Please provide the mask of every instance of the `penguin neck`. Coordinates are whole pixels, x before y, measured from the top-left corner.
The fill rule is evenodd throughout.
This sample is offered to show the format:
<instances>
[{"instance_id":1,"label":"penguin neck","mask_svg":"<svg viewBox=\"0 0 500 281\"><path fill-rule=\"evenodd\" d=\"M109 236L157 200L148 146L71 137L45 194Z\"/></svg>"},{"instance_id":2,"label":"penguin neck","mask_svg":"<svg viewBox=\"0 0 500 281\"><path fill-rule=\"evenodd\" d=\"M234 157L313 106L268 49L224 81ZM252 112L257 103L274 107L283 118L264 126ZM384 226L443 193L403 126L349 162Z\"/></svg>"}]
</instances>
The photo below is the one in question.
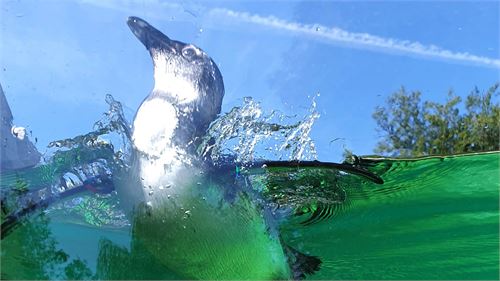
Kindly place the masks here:
<instances>
[{"instance_id":1,"label":"penguin neck","mask_svg":"<svg viewBox=\"0 0 500 281\"><path fill-rule=\"evenodd\" d=\"M184 104L192 102L198 99L200 95L199 90L196 83L184 76L178 70L182 68L179 64L178 60L172 59L167 59L166 53L160 52L153 52L152 56L154 68L154 77L155 83L153 92L166 93L177 101L178 104Z\"/></svg>"}]
</instances>

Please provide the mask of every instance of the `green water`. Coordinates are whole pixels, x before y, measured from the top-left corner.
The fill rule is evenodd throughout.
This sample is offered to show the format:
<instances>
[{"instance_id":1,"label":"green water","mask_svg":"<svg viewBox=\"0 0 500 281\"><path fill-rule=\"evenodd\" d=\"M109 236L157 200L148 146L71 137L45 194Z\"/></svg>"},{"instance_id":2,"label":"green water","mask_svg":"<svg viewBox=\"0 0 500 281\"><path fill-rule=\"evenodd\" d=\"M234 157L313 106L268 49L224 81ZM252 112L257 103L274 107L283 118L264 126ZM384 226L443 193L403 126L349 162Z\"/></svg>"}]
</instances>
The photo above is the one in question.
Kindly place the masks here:
<instances>
[{"instance_id":1,"label":"green water","mask_svg":"<svg viewBox=\"0 0 500 281\"><path fill-rule=\"evenodd\" d=\"M383 168L388 170L380 174L386 183L380 186L365 182L356 190L351 190L351 196L355 198L332 219L325 223L299 228L299 232L308 239L289 239L298 244L303 243L303 248L325 259L323 269L311 279L396 279L400 280L421 279L461 280L468 279L499 279L499 192L500 186L499 153L491 153L456 157L434 158L412 161L388 161L377 164L372 170Z\"/></svg>"},{"instance_id":2,"label":"green water","mask_svg":"<svg viewBox=\"0 0 500 281\"><path fill-rule=\"evenodd\" d=\"M308 279L334 279L338 280L381 279L403 280L418 279L462 280L466 279L499 280L499 222L500 152L489 153L421 159L400 160L365 158L359 164L384 178L385 184L379 185L354 175L333 173L329 170L320 168L273 168L265 171L257 170L249 173L254 185L267 197L280 204L290 204L305 212L282 226L283 239L290 245L303 252L322 258L321 270ZM35 215L1 241L1 278L7 279L179 279L158 262L139 242L130 237L128 228L116 229L64 222L48 215ZM326 213L311 217L318 208L327 209ZM327 213L332 216L328 219L320 219ZM9 178L1 178L4 183Z\"/></svg>"}]
</instances>

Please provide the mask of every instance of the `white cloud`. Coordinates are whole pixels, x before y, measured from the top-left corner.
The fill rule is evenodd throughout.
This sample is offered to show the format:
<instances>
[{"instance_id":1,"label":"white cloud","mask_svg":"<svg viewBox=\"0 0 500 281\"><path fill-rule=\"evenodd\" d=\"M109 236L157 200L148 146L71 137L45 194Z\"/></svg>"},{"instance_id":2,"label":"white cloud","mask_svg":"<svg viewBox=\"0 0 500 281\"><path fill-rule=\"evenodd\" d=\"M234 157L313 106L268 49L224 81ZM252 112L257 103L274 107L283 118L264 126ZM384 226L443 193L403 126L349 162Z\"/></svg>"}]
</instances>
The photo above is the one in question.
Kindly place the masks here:
<instances>
[{"instance_id":1,"label":"white cloud","mask_svg":"<svg viewBox=\"0 0 500 281\"><path fill-rule=\"evenodd\" d=\"M382 37L365 33L357 33L351 32L335 27L327 27L319 24L309 25L282 20L272 16L264 17L259 15L233 11L226 9L214 9L209 12L215 18L224 17L251 24L255 24L270 28L289 32L298 35L302 34L320 40L332 43L343 43L349 46L374 49L384 51L391 53L400 53L428 57L432 57L449 61L468 63L496 68L500 68L500 59L479 56L465 52L456 52L444 49L434 45L426 45L416 42Z\"/></svg>"},{"instance_id":2,"label":"white cloud","mask_svg":"<svg viewBox=\"0 0 500 281\"><path fill-rule=\"evenodd\" d=\"M435 58L444 60L449 62L464 63L500 69L500 59L476 55L465 52L452 51L433 45L426 45L419 42L382 37L366 33L360 33L350 32L337 27L328 27L317 24L310 25L287 21L271 16L263 16L219 8L208 9L196 4L186 10L187 4L167 3L156 0L110 0L106 1L96 0L79 0L84 3L97 6L129 12L146 11L147 16L157 19L164 19L168 12L173 13L186 20L207 16L208 22L213 27L225 23L222 19L233 20L243 23L252 24L287 32L298 35L305 35L324 42L342 45L349 48L362 48L385 52L391 54L397 54L414 55L426 58ZM199 14L194 16L189 10L195 9ZM231 24L230 20L225 22Z\"/></svg>"}]
</instances>

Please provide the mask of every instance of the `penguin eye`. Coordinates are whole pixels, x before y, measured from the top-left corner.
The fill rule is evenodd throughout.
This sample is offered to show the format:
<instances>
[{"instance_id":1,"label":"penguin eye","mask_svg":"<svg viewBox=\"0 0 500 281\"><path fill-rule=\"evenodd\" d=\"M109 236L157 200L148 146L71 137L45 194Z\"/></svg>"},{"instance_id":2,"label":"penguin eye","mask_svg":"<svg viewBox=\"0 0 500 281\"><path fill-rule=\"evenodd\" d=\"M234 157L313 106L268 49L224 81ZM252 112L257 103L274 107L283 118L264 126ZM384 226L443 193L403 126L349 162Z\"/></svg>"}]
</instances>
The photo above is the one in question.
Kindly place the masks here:
<instances>
[{"instance_id":1,"label":"penguin eye","mask_svg":"<svg viewBox=\"0 0 500 281\"><path fill-rule=\"evenodd\" d=\"M182 55L187 59L191 59L197 55L197 51L196 50L193 46L187 46L182 49Z\"/></svg>"}]
</instances>

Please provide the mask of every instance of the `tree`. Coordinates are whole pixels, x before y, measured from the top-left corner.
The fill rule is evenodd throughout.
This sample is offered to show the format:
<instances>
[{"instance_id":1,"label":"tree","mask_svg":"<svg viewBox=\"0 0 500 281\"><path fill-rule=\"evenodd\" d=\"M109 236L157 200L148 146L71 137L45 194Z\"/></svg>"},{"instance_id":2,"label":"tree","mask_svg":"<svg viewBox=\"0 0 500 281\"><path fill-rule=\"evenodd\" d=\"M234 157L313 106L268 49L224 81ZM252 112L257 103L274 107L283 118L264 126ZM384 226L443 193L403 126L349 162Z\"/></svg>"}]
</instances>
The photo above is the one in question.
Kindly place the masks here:
<instances>
[{"instance_id":1,"label":"tree","mask_svg":"<svg viewBox=\"0 0 500 281\"><path fill-rule=\"evenodd\" d=\"M423 105L421 102L421 93L417 91L409 93L402 87L399 91L390 96L387 101L389 107L377 107L373 115L381 132L385 132L384 140L379 142L374 152L384 154L390 154L404 156L412 156L417 151L428 150L424 147L427 143L424 132L425 128L424 116L422 111Z\"/></svg>"},{"instance_id":2,"label":"tree","mask_svg":"<svg viewBox=\"0 0 500 281\"><path fill-rule=\"evenodd\" d=\"M389 97L385 106L377 106L373 114L375 120L378 126L378 131L382 133L382 139L375 148L375 152L380 154L400 157L434 155L441 155L468 152L499 150L500 124L500 108L498 100L494 101L499 95L499 86L497 82L483 94L476 88L466 97L465 108L461 105L462 99L450 90L444 104L428 101L422 103L420 91L413 91L409 93L403 87ZM465 113L461 113L460 108L465 109Z\"/></svg>"},{"instance_id":3,"label":"tree","mask_svg":"<svg viewBox=\"0 0 500 281\"><path fill-rule=\"evenodd\" d=\"M461 138L461 144L468 149L465 151L482 151L499 150L500 122L500 108L498 102L493 102L492 99L499 96L499 85L498 83L493 86L482 96L480 92L476 87L467 98L466 103L467 114L463 118L464 132L469 133L469 134L462 133Z\"/></svg>"}]
</instances>

